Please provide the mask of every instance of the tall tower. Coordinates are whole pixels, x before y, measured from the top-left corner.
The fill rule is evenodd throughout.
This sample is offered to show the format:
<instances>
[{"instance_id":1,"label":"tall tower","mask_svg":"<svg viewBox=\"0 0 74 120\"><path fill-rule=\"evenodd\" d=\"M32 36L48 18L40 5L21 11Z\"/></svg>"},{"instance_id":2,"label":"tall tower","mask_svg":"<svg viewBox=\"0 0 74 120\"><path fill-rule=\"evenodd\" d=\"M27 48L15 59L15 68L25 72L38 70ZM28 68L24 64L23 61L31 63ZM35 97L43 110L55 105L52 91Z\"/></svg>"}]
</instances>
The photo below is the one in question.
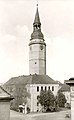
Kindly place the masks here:
<instances>
[{"instance_id":1,"label":"tall tower","mask_svg":"<svg viewBox=\"0 0 74 120\"><path fill-rule=\"evenodd\" d=\"M46 73L46 43L44 41L44 37L41 31L41 24L38 10L38 6L37 4L37 8L34 21L33 26L33 34L32 32L31 37L29 45L29 73L32 74L36 74L34 73L41 75L47 74Z\"/></svg>"}]
</instances>

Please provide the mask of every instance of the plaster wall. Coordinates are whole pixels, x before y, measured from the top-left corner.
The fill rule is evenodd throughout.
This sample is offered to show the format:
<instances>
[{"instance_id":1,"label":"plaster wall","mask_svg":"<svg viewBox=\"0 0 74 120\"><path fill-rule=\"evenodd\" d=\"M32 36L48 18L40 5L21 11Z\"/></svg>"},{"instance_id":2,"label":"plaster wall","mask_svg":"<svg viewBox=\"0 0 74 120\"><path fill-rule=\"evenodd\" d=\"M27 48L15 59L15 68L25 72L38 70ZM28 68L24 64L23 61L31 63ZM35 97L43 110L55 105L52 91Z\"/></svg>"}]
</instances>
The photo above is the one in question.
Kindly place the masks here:
<instances>
[{"instance_id":1,"label":"plaster wall","mask_svg":"<svg viewBox=\"0 0 74 120\"><path fill-rule=\"evenodd\" d=\"M41 74L46 74L46 47L43 43L41 44L31 44L29 47L30 51L29 49L29 73L32 74L36 74L34 73ZM42 51L40 47L41 47L42 44L43 48Z\"/></svg>"},{"instance_id":2,"label":"plaster wall","mask_svg":"<svg viewBox=\"0 0 74 120\"><path fill-rule=\"evenodd\" d=\"M53 93L55 97L56 96L59 88L59 85L57 84L30 84L32 85L27 85L27 90L29 90L30 91L31 97L29 101L30 107L31 112L37 112L38 109L39 111L43 108L42 107L41 105L37 105L38 100L37 97L39 95L40 95L41 88L42 86L44 91L46 86L47 91L48 90L50 85L50 89ZM39 91L37 91L37 87L39 87ZM54 91L52 91L52 87L54 87Z\"/></svg>"},{"instance_id":3,"label":"plaster wall","mask_svg":"<svg viewBox=\"0 0 74 120\"><path fill-rule=\"evenodd\" d=\"M0 120L10 120L10 102L0 102Z\"/></svg>"}]
</instances>

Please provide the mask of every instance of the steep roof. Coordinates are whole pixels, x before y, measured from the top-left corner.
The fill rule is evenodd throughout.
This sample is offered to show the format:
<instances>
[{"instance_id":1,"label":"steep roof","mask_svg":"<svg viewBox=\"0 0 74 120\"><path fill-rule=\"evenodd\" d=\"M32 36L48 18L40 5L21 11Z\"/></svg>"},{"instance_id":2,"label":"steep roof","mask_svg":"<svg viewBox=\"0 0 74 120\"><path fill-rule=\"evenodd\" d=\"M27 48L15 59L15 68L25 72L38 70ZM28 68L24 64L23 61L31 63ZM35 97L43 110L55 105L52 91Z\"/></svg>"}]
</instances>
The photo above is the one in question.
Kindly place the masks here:
<instances>
[{"instance_id":1,"label":"steep roof","mask_svg":"<svg viewBox=\"0 0 74 120\"><path fill-rule=\"evenodd\" d=\"M33 33L31 35L31 39L29 40L36 39L43 39L44 41L44 36L42 32L41 31L41 24L38 10L38 5L37 8L34 21L33 26Z\"/></svg>"},{"instance_id":2,"label":"steep roof","mask_svg":"<svg viewBox=\"0 0 74 120\"><path fill-rule=\"evenodd\" d=\"M32 75L28 75L26 76L22 75L24 76L14 77L7 81L4 85L12 85L23 84L27 85L25 84L57 84L59 83L55 81L47 75L39 75L36 74Z\"/></svg>"},{"instance_id":3,"label":"steep roof","mask_svg":"<svg viewBox=\"0 0 74 120\"><path fill-rule=\"evenodd\" d=\"M38 5L37 8L35 18L34 23L40 23L40 19L38 9Z\"/></svg>"},{"instance_id":4,"label":"steep roof","mask_svg":"<svg viewBox=\"0 0 74 120\"><path fill-rule=\"evenodd\" d=\"M61 87L59 91L63 92L70 91L70 86L66 84L62 84L64 85Z\"/></svg>"}]
</instances>

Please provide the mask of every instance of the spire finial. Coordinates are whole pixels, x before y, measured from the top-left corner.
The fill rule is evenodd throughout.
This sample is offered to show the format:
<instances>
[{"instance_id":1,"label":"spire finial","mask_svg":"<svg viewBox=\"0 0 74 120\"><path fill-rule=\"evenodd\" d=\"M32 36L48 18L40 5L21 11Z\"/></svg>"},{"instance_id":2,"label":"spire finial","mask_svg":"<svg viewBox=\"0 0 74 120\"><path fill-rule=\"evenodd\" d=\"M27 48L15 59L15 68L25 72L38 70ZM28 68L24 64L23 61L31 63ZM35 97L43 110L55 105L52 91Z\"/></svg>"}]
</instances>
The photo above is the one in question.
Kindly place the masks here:
<instances>
[{"instance_id":1,"label":"spire finial","mask_svg":"<svg viewBox=\"0 0 74 120\"><path fill-rule=\"evenodd\" d=\"M35 17L34 23L38 23L41 24L40 21L38 9L38 0L36 0L37 2L36 6L37 6Z\"/></svg>"},{"instance_id":2,"label":"spire finial","mask_svg":"<svg viewBox=\"0 0 74 120\"><path fill-rule=\"evenodd\" d=\"M38 8L38 0L37 1L37 4L36 4Z\"/></svg>"}]
</instances>

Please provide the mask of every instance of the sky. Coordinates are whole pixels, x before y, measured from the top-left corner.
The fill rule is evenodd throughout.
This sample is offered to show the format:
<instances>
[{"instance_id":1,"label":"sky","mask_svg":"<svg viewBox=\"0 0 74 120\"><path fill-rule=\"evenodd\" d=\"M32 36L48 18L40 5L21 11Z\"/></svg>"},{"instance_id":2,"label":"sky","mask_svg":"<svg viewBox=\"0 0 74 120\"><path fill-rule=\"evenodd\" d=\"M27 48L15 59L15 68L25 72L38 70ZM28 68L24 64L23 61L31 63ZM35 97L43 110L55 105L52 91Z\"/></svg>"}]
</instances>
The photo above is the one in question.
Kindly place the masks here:
<instances>
[{"instance_id":1,"label":"sky","mask_svg":"<svg viewBox=\"0 0 74 120\"><path fill-rule=\"evenodd\" d=\"M23 75L28 75L29 73L29 46L28 46L30 38L31 38L31 34L33 30L33 22L35 17L36 9L36 0L0 0L0 83L3 83L9 80L10 78ZM40 19L42 25L41 27L43 35L44 33L44 38L47 46L46 51L46 58L47 70L46 68L47 73L52 79L57 80L61 82L64 82L64 80L68 80L69 78L74 77L74 30L74 1L72 0L40 0L38 1L39 7L38 6L39 11Z\"/></svg>"}]
</instances>

